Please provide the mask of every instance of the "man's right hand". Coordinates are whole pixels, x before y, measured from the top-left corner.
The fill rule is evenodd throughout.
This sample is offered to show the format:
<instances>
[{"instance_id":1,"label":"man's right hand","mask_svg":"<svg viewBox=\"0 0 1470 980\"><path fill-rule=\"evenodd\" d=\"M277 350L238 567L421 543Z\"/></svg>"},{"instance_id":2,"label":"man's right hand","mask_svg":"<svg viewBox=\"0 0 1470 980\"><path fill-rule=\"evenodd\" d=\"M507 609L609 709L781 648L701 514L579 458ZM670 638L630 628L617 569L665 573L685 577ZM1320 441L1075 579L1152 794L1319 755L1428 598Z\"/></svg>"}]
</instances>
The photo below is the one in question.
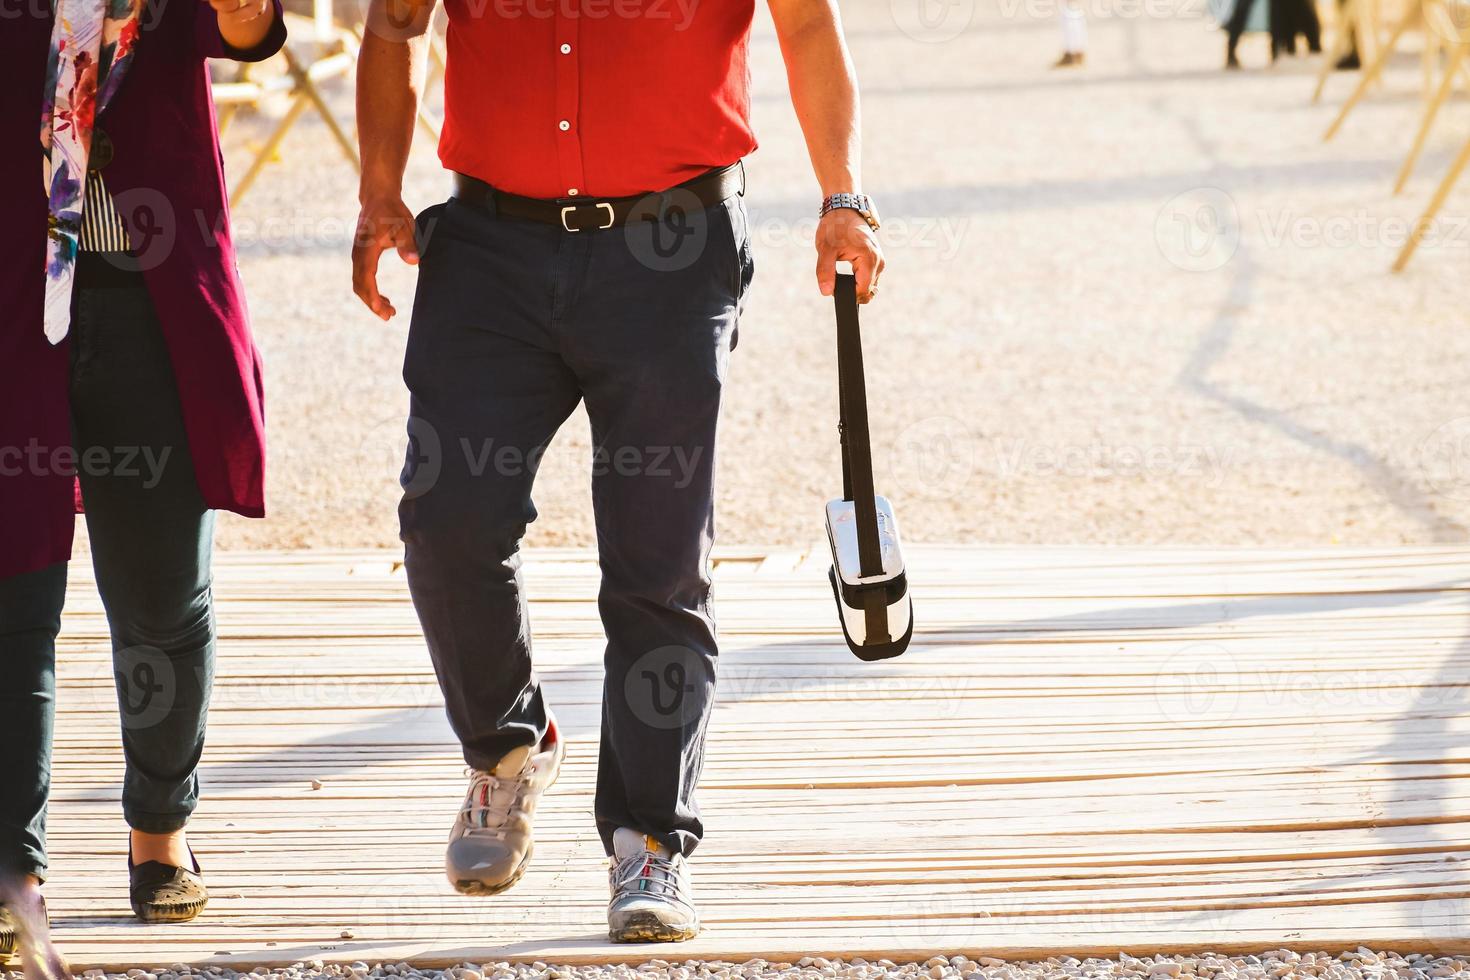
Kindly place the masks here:
<instances>
[{"instance_id":1,"label":"man's right hand","mask_svg":"<svg viewBox=\"0 0 1470 980\"><path fill-rule=\"evenodd\" d=\"M417 265L419 256L415 236L415 218L397 193L363 200L352 250L353 282L354 292L375 315L386 322L397 313L389 298L379 292L377 278L380 257L384 251L394 247L403 261L410 265Z\"/></svg>"}]
</instances>

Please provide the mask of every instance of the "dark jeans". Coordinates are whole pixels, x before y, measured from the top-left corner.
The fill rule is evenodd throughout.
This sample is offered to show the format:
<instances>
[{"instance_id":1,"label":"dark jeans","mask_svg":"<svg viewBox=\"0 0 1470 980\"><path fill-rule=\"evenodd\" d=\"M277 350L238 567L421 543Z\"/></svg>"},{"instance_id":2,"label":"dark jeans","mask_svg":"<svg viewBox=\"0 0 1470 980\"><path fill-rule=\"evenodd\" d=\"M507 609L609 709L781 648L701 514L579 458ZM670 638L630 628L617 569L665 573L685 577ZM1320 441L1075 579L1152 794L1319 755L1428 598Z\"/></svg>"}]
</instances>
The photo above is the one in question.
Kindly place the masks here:
<instances>
[{"instance_id":1,"label":"dark jeans","mask_svg":"<svg viewBox=\"0 0 1470 980\"><path fill-rule=\"evenodd\" d=\"M1270 5L1270 28L1273 60L1280 52L1295 53L1298 34L1305 36L1311 51L1320 50L1321 32L1313 0L1266 0ZM1233 55L1249 20L1255 0L1236 0L1235 7L1226 24L1228 52Z\"/></svg>"},{"instance_id":2,"label":"dark jeans","mask_svg":"<svg viewBox=\"0 0 1470 980\"><path fill-rule=\"evenodd\" d=\"M511 748L538 743L547 727L547 709L531 663L531 632L520 574L519 542L536 513L530 494L540 456L579 401L585 403L593 435L592 495L602 576L599 608L607 640L595 819L606 848L616 827L634 828L688 854L704 831L694 797L714 693L717 654L707 561L713 538L713 484L716 424L741 301L753 272L743 204L738 197L704 211L671 209L665 221L581 233L496 215L488 208L453 200L420 215L421 264L403 375L411 392L410 444L400 514L409 583L454 728L470 766L486 770Z\"/></svg>"},{"instance_id":3,"label":"dark jeans","mask_svg":"<svg viewBox=\"0 0 1470 980\"><path fill-rule=\"evenodd\" d=\"M198 801L197 774L213 672L214 624L209 571L213 521L197 490L171 364L147 291L138 283L118 288L78 288L71 329L71 401L76 455L97 582L109 623L126 770L122 793L123 814L131 827L153 834L183 827ZM55 649L66 585L65 563L0 582L0 868L45 876L45 814L50 785L55 692Z\"/></svg>"}]
</instances>

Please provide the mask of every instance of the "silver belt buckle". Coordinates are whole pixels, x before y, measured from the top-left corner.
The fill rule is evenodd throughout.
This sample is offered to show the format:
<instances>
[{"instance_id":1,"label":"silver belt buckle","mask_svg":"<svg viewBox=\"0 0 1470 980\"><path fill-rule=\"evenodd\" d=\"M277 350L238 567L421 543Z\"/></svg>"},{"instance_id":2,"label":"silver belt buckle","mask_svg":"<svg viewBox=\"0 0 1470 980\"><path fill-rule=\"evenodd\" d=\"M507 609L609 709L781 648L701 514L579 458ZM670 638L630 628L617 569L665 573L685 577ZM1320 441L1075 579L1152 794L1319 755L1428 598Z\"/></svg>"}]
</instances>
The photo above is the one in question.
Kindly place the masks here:
<instances>
[{"instance_id":1,"label":"silver belt buckle","mask_svg":"<svg viewBox=\"0 0 1470 980\"><path fill-rule=\"evenodd\" d=\"M605 230L613 226L615 219L615 213L611 204L607 202L597 202L594 206L599 209L606 209L606 223L599 226L596 230ZM567 218L569 213L587 205L575 204L565 206L561 209L560 216L562 225L567 232L576 232L583 229L571 227L568 223Z\"/></svg>"}]
</instances>

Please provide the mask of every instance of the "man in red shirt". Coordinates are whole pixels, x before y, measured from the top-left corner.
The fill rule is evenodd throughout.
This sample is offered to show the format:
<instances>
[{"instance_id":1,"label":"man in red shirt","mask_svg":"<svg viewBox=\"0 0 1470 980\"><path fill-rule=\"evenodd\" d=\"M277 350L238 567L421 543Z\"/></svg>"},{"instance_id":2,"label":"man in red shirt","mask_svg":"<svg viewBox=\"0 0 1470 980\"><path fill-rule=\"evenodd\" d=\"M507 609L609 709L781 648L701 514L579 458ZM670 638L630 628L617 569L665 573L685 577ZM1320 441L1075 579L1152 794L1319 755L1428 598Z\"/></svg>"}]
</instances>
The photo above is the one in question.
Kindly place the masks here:
<instances>
[{"instance_id":1,"label":"man in red shirt","mask_svg":"<svg viewBox=\"0 0 1470 980\"><path fill-rule=\"evenodd\" d=\"M414 219L401 196L434 0L373 0L357 78L363 169L353 283L358 296L384 321L396 312L375 281L379 257L389 248L420 269L403 371L412 397L400 519L409 583L454 728L470 770L470 785L445 853L448 879L466 894L494 894L519 881L531 856L535 804L557 775L565 745L533 671L517 548L535 512L530 493L540 455L577 403L585 402L594 437L593 494L602 578L599 605L607 640L595 817L610 864L609 935L619 941L681 941L699 932L686 861L704 833L694 795L714 693L717 652L707 567L713 528L714 447L721 394L743 300L753 274L742 159L756 144L749 122L748 52L753 0L445 0L449 20L445 122L438 152L454 179L454 195ZM821 293L831 295L838 260L853 263L860 300L872 299L882 267L874 208L859 186L858 92L833 0L768 0L786 62L793 99L822 192L816 276Z\"/></svg>"}]
</instances>

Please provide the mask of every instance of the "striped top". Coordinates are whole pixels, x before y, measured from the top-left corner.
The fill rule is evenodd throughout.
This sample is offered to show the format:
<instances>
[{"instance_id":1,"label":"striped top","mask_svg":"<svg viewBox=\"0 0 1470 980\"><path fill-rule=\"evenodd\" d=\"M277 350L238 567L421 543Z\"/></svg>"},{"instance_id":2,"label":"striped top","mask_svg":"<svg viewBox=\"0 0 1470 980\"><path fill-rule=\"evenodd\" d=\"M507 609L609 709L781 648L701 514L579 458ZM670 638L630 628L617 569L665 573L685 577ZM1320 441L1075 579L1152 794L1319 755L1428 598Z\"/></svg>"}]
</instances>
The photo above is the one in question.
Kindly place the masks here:
<instances>
[{"instance_id":1,"label":"striped top","mask_svg":"<svg viewBox=\"0 0 1470 980\"><path fill-rule=\"evenodd\" d=\"M129 237L113 200L106 188L101 171L89 169L78 247L81 252L125 252L131 249Z\"/></svg>"}]
</instances>

